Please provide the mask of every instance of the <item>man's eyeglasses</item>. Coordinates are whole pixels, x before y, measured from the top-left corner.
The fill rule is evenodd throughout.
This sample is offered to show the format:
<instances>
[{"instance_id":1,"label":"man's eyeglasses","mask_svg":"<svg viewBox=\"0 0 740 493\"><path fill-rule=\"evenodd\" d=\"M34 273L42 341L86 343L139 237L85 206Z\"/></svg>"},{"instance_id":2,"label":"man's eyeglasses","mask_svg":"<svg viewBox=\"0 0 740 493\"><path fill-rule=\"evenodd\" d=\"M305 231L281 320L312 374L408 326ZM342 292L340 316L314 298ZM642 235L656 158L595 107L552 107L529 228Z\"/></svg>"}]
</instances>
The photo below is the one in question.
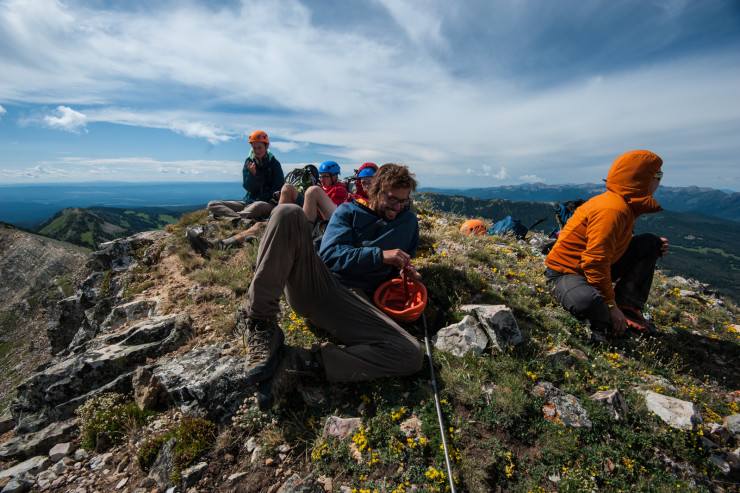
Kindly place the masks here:
<instances>
[{"instance_id":1,"label":"man's eyeglasses","mask_svg":"<svg viewBox=\"0 0 740 493\"><path fill-rule=\"evenodd\" d=\"M411 199L410 198L404 199L399 199L391 194L389 192L386 197L386 199L389 205L394 206L398 205L400 204L403 208L411 203Z\"/></svg>"},{"instance_id":2,"label":"man's eyeglasses","mask_svg":"<svg viewBox=\"0 0 740 493\"><path fill-rule=\"evenodd\" d=\"M658 171L655 175L654 178L660 180L661 180L663 176L663 172L662 171Z\"/></svg>"}]
</instances>

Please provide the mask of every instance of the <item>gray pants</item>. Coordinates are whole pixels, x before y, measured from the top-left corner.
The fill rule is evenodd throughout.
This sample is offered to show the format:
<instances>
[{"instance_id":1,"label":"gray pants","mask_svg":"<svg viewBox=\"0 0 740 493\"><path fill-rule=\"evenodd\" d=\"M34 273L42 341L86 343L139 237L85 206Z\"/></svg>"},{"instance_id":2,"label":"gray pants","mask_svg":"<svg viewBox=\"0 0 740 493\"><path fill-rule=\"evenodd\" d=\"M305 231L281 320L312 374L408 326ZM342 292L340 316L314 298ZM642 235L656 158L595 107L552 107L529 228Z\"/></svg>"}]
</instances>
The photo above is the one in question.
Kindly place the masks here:
<instances>
[{"instance_id":1,"label":"gray pants","mask_svg":"<svg viewBox=\"0 0 740 493\"><path fill-rule=\"evenodd\" d=\"M611 278L616 281L615 288L616 304L630 307L639 311L643 309L648 298L656 263L659 257L662 244L660 237L650 233L633 236L628 248L622 257L611 266ZM603 330L609 330L611 326L611 317L608 309L601 296L583 275L559 273L547 267L545 274L552 294L563 307L576 317L589 319L594 327Z\"/></svg>"},{"instance_id":2,"label":"gray pants","mask_svg":"<svg viewBox=\"0 0 740 493\"><path fill-rule=\"evenodd\" d=\"M242 201L210 201L207 206L208 211L215 217L222 217L234 219L252 219L259 220L267 217L274 207L273 203L257 201L248 205Z\"/></svg>"},{"instance_id":3,"label":"gray pants","mask_svg":"<svg viewBox=\"0 0 740 493\"><path fill-rule=\"evenodd\" d=\"M314 250L309 222L299 205L283 204L274 209L261 240L256 262L256 271L248 292L247 315L257 318L275 317L279 311L279 297L283 293L294 311L339 340L344 346L324 342L319 350L328 381L360 381L383 377L408 375L418 372L422 366L423 352L418 341L371 303L367 296L341 285Z\"/></svg>"}]
</instances>

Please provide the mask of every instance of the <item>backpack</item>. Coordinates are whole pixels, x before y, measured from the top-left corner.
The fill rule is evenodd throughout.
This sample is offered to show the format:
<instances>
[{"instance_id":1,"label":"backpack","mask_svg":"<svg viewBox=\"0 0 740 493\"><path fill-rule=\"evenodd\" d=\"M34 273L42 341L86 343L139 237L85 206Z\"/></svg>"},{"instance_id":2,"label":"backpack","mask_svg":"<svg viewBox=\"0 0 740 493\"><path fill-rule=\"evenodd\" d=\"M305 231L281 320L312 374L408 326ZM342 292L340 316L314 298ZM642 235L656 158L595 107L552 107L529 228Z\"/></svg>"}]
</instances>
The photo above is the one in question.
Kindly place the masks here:
<instances>
[{"instance_id":1,"label":"backpack","mask_svg":"<svg viewBox=\"0 0 740 493\"><path fill-rule=\"evenodd\" d=\"M549 253L549 252L555 244L560 233L570 218L578 207L586 202L584 199L576 199L570 201L562 202L555 205L555 217L559 227L552 230L549 237L554 239L553 241L549 242L542 247L540 251L545 255Z\"/></svg>"},{"instance_id":2,"label":"backpack","mask_svg":"<svg viewBox=\"0 0 740 493\"><path fill-rule=\"evenodd\" d=\"M523 239L529 230L527 227L522 224L520 220L514 219L510 216L509 216L499 221L489 228L487 232L488 235L504 236L508 234L512 234L518 239Z\"/></svg>"},{"instance_id":3,"label":"backpack","mask_svg":"<svg viewBox=\"0 0 740 493\"><path fill-rule=\"evenodd\" d=\"M555 207L556 219L561 230L565 225L570 217L571 217L577 208L586 201L582 199L576 199L570 201L558 203Z\"/></svg>"},{"instance_id":4,"label":"backpack","mask_svg":"<svg viewBox=\"0 0 740 493\"><path fill-rule=\"evenodd\" d=\"M311 186L319 183L319 175L317 167L311 164L310 164L300 168L296 168L285 176L285 182L294 186L299 192L304 193Z\"/></svg>"}]
</instances>

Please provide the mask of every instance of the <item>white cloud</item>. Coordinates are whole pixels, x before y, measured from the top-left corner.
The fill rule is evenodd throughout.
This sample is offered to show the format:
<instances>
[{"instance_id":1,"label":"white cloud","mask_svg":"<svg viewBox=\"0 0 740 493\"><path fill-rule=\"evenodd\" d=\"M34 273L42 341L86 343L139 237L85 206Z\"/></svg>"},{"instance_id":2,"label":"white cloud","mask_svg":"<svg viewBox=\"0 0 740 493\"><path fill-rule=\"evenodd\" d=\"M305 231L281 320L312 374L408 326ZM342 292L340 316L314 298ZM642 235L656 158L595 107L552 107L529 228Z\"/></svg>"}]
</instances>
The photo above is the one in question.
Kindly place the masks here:
<instances>
[{"instance_id":1,"label":"white cloud","mask_svg":"<svg viewBox=\"0 0 740 493\"><path fill-rule=\"evenodd\" d=\"M86 116L82 113L76 111L66 106L58 106L55 114L59 116L48 115L44 117L44 121L47 126L51 128L73 132L77 133L86 126Z\"/></svg>"},{"instance_id":2,"label":"white cloud","mask_svg":"<svg viewBox=\"0 0 740 493\"><path fill-rule=\"evenodd\" d=\"M0 105L0 119L3 117L1 116L7 113L7 111L4 107Z\"/></svg>"},{"instance_id":3,"label":"white cloud","mask_svg":"<svg viewBox=\"0 0 740 493\"><path fill-rule=\"evenodd\" d=\"M213 145L231 140L233 137L227 135L221 130L209 124L201 122L176 122L171 125L171 127L174 131L190 137L199 138L203 138Z\"/></svg>"},{"instance_id":4,"label":"white cloud","mask_svg":"<svg viewBox=\"0 0 740 493\"><path fill-rule=\"evenodd\" d=\"M528 183L541 183L545 181L541 178L535 175L529 174L531 175L523 175L518 178L523 182Z\"/></svg>"}]
</instances>

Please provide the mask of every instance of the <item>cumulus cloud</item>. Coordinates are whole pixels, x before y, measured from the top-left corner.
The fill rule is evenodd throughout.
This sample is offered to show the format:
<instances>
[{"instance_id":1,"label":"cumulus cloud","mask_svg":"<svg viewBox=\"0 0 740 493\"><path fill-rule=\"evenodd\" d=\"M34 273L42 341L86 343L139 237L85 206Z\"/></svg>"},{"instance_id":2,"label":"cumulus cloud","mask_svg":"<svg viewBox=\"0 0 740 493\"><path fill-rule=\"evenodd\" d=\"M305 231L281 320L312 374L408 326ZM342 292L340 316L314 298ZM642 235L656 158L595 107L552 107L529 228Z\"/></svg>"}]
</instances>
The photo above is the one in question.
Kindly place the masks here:
<instances>
[{"instance_id":1,"label":"cumulus cloud","mask_svg":"<svg viewBox=\"0 0 740 493\"><path fill-rule=\"evenodd\" d=\"M2 119L2 116L7 113L7 111L4 107L0 105L0 119Z\"/></svg>"},{"instance_id":2,"label":"cumulus cloud","mask_svg":"<svg viewBox=\"0 0 740 493\"><path fill-rule=\"evenodd\" d=\"M65 106L57 106L55 115L48 115L44 117L44 122L48 127L60 130L78 133L85 128L87 119L85 115L70 108Z\"/></svg>"}]
</instances>

